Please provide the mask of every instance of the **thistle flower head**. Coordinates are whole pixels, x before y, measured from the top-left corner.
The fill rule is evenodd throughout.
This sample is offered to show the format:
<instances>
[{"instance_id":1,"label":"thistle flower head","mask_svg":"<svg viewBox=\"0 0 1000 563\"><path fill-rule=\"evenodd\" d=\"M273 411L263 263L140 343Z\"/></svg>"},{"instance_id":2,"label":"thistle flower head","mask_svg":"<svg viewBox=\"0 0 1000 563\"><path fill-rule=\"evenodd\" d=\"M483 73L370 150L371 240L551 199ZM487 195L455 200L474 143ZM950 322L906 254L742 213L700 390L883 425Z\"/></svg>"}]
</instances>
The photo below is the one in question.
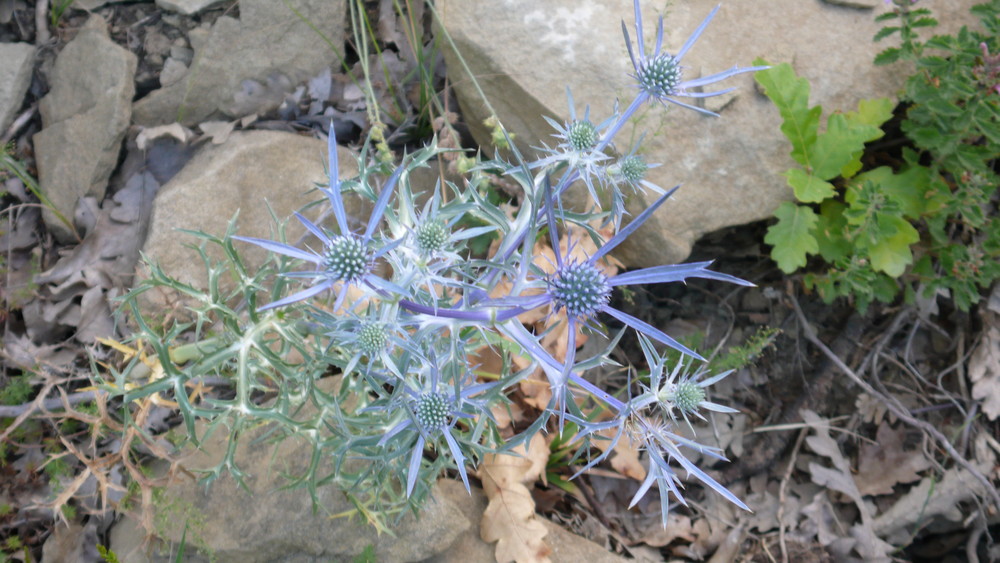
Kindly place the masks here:
<instances>
[{"instance_id":1,"label":"thistle flower head","mask_svg":"<svg viewBox=\"0 0 1000 563\"><path fill-rule=\"evenodd\" d=\"M636 78L639 82L641 88L655 97L665 97L676 93L681 82L682 72L680 64L676 58L666 53L661 53L653 57L643 59L636 70Z\"/></svg>"},{"instance_id":2,"label":"thistle flower head","mask_svg":"<svg viewBox=\"0 0 1000 563\"><path fill-rule=\"evenodd\" d=\"M646 162L644 158L638 155L631 154L621 158L618 162L617 167L612 171L618 173L624 181L632 184L636 184L643 180L647 171L650 167Z\"/></svg>"},{"instance_id":3,"label":"thistle flower head","mask_svg":"<svg viewBox=\"0 0 1000 563\"><path fill-rule=\"evenodd\" d=\"M587 260L583 262L570 262L563 264L549 280L549 292L557 309L565 308L569 316L579 319L588 319L606 306L609 302L611 291L607 278L596 265Z\"/></svg>"},{"instance_id":4,"label":"thistle flower head","mask_svg":"<svg viewBox=\"0 0 1000 563\"><path fill-rule=\"evenodd\" d=\"M468 366L470 361L464 354L464 350L454 349L445 356L439 356L432 348L410 358L412 362L403 366L408 373L388 403L388 409L404 415L403 419L386 432L379 442L381 447L392 441L402 441L410 451L407 472L406 495L412 494L422 467L424 448L428 445L440 447L441 454L446 450L451 456L468 491L469 485L466 468L467 457L464 446L468 446L461 429L456 427L460 420L468 421L489 411L486 405L487 398L497 387L497 382L475 383ZM425 338L422 344L432 346L437 343Z\"/></svg>"},{"instance_id":5,"label":"thistle flower head","mask_svg":"<svg viewBox=\"0 0 1000 563\"><path fill-rule=\"evenodd\" d=\"M663 415L672 420L676 420L679 414L691 428L690 416L705 420L701 410L725 413L736 413L735 409L714 403L708 400L706 388L718 382L730 374L732 370L705 378L709 372L704 364L692 370L691 364L683 357L676 361L667 373L668 362L672 359L656 351L651 341L640 334L640 344L650 371L650 385L635 403L640 407L656 404Z\"/></svg>"},{"instance_id":6,"label":"thistle flower head","mask_svg":"<svg viewBox=\"0 0 1000 563\"><path fill-rule=\"evenodd\" d=\"M350 235L340 235L332 238L324 249L322 266L328 278L339 281L354 282L366 274L370 268L371 260L368 251L362 241Z\"/></svg>"},{"instance_id":7,"label":"thistle flower head","mask_svg":"<svg viewBox=\"0 0 1000 563\"><path fill-rule=\"evenodd\" d=\"M421 253L428 254L433 254L444 250L449 239L450 231L447 225L442 220L432 218L427 220L416 228L415 233L415 237L418 249Z\"/></svg>"},{"instance_id":8,"label":"thistle flower head","mask_svg":"<svg viewBox=\"0 0 1000 563\"><path fill-rule=\"evenodd\" d=\"M371 357L386 349L390 336L384 323L377 321L363 321L358 328L357 333L357 344L361 351Z\"/></svg>"},{"instance_id":9,"label":"thistle flower head","mask_svg":"<svg viewBox=\"0 0 1000 563\"><path fill-rule=\"evenodd\" d=\"M709 115L718 116L714 112L674 99L678 97L693 98L703 98L721 95L730 92L733 88L710 92L699 92L700 88L720 81L738 74L765 69L769 67L750 67L742 68L736 66L724 71L699 78L684 80L681 63L682 59L697 40L721 7L717 5L695 30L675 54L667 53L663 48L663 17L659 17L657 25L655 45L651 51L647 51L643 31L642 16L638 0L634 0L635 31L637 42L634 49L628 29L623 20L622 27L627 47L634 71L633 76L637 82L641 92L639 100L643 101L648 99L671 103ZM629 117L636 107L634 103L625 114Z\"/></svg>"},{"instance_id":10,"label":"thistle flower head","mask_svg":"<svg viewBox=\"0 0 1000 563\"><path fill-rule=\"evenodd\" d=\"M567 165L568 169L566 173L584 182L594 202L599 205L600 201L595 183L595 178L600 182L605 174L606 162L612 158L603 151L607 143L603 141L610 125L615 122L616 114L598 123L591 120L589 106L585 107L584 115L578 118L572 93L567 87L567 96L570 119L562 123L548 117L543 118L557 131L553 136L561 141L553 149L545 145L539 149L545 156L530 164L530 168L538 168L561 164Z\"/></svg>"},{"instance_id":11,"label":"thistle flower head","mask_svg":"<svg viewBox=\"0 0 1000 563\"><path fill-rule=\"evenodd\" d=\"M419 396L415 402L414 410L417 422L425 431L443 428L447 425L449 413L451 409L448 399L444 394L436 392L427 392Z\"/></svg>"},{"instance_id":12,"label":"thistle flower head","mask_svg":"<svg viewBox=\"0 0 1000 563\"><path fill-rule=\"evenodd\" d=\"M663 386L657 394L658 397L662 403L668 404L685 414L692 413L696 413L700 405L706 398L706 392L702 387L690 381L683 381L676 384L668 384Z\"/></svg>"},{"instance_id":13,"label":"thistle flower head","mask_svg":"<svg viewBox=\"0 0 1000 563\"><path fill-rule=\"evenodd\" d=\"M336 140L331 127L328 145L330 163L328 188L322 189L328 199L340 233L336 235L317 225L299 213L294 214L305 228L322 243L322 251L305 250L280 242L263 239L237 236L232 238L262 247L272 252L313 263L317 269L311 272L293 272L284 274L289 277L314 279L316 283L310 287L262 307L261 310L284 306L313 297L340 284L334 310L341 308L350 286L358 287L368 294L376 293L401 295L406 294L406 290L372 273L370 268L374 262L400 244L402 240L387 241L375 236L403 168L397 169L381 189L363 234L356 234L350 230L341 190Z\"/></svg>"},{"instance_id":14,"label":"thistle flower head","mask_svg":"<svg viewBox=\"0 0 1000 563\"><path fill-rule=\"evenodd\" d=\"M599 140L599 133L597 127L588 119L572 121L566 128L566 139L568 144L573 150L580 151L584 151L595 148Z\"/></svg>"}]
</instances>

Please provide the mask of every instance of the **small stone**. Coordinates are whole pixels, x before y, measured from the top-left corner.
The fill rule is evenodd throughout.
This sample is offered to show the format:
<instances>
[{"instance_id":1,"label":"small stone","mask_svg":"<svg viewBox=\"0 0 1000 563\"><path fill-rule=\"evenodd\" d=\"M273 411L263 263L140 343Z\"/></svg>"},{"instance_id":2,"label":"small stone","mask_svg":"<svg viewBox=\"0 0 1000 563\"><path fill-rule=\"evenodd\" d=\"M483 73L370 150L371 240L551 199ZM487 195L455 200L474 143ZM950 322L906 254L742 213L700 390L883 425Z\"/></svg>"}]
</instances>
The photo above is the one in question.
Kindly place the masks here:
<instances>
[{"instance_id":1,"label":"small stone","mask_svg":"<svg viewBox=\"0 0 1000 563\"><path fill-rule=\"evenodd\" d=\"M223 0L156 0L156 5L161 9L174 12L185 15L193 15L203 10L221 2Z\"/></svg>"},{"instance_id":2,"label":"small stone","mask_svg":"<svg viewBox=\"0 0 1000 563\"><path fill-rule=\"evenodd\" d=\"M880 0L822 0L828 4L860 9L872 9L884 3Z\"/></svg>"},{"instance_id":3,"label":"small stone","mask_svg":"<svg viewBox=\"0 0 1000 563\"><path fill-rule=\"evenodd\" d=\"M240 0L240 19L227 16L218 17L210 32L193 29L187 35L196 54L190 72L181 80L154 91L135 103L134 122L146 126L155 126L178 120L187 127L209 119L243 117L232 113L235 99L246 81L264 82L277 71L288 77L292 85L304 82L332 64L329 53L315 29L322 30L334 45L343 42L343 24L346 13L345 0Z\"/></svg>"},{"instance_id":4,"label":"small stone","mask_svg":"<svg viewBox=\"0 0 1000 563\"><path fill-rule=\"evenodd\" d=\"M57 217L56 210L66 218L72 218L78 198L88 195L103 199L109 177L116 165L124 136L130 121L137 59L133 54L115 44L108 36L107 25L99 15L91 15L76 37L57 56L50 78L52 90L38 104L44 128L33 137L39 175L40 188L52 202L55 209L45 208L43 218L50 231L60 242L67 243L76 240L72 231Z\"/></svg>"},{"instance_id":5,"label":"small stone","mask_svg":"<svg viewBox=\"0 0 1000 563\"><path fill-rule=\"evenodd\" d=\"M190 64L192 62L194 55L194 51L189 47L185 41L180 44L173 45L170 50L170 57L182 62L185 66Z\"/></svg>"},{"instance_id":6,"label":"small stone","mask_svg":"<svg viewBox=\"0 0 1000 563\"><path fill-rule=\"evenodd\" d=\"M182 62L175 58L171 57L165 61L159 78L161 86L169 86L181 80L188 73L188 67Z\"/></svg>"},{"instance_id":7,"label":"small stone","mask_svg":"<svg viewBox=\"0 0 1000 563\"><path fill-rule=\"evenodd\" d=\"M30 84L35 50L34 46L26 43L12 43L10 44L0 44L0 132L4 131L11 123L24 101L24 96Z\"/></svg>"},{"instance_id":8,"label":"small stone","mask_svg":"<svg viewBox=\"0 0 1000 563\"><path fill-rule=\"evenodd\" d=\"M172 42L167 36L154 29L147 32L146 36L143 42L143 48L147 55L153 54L158 55L166 55L170 49Z\"/></svg>"}]
</instances>

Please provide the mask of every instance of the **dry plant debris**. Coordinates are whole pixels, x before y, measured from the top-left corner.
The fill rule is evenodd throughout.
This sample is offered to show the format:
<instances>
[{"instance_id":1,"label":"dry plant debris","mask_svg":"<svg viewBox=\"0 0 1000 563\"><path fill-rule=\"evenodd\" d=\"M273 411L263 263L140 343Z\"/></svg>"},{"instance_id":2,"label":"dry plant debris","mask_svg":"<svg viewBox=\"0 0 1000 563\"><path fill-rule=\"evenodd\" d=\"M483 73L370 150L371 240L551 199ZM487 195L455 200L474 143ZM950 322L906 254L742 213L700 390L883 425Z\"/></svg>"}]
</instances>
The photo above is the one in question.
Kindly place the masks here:
<instances>
[{"instance_id":1,"label":"dry plant debris","mask_svg":"<svg viewBox=\"0 0 1000 563\"><path fill-rule=\"evenodd\" d=\"M509 453L487 455L478 470L489 503L480 523L480 535L485 542L497 542L495 556L498 563L513 561L520 563L548 563L551 551L544 539L548 531L535 512L535 504L529 487L543 475L550 452L542 434L536 434L528 444L514 449Z\"/></svg>"}]
</instances>

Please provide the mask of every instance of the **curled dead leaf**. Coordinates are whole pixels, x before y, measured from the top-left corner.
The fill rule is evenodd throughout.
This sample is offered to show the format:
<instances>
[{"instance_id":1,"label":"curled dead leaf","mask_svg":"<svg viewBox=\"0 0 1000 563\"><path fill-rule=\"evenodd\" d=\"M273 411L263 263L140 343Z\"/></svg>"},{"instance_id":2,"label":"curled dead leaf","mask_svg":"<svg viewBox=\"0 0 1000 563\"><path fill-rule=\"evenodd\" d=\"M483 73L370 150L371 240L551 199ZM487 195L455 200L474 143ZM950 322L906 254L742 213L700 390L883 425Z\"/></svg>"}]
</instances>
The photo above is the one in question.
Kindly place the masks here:
<instances>
[{"instance_id":1,"label":"curled dead leaf","mask_svg":"<svg viewBox=\"0 0 1000 563\"><path fill-rule=\"evenodd\" d=\"M548 459L549 451L542 434L536 434L528 444L517 447L511 453L486 455L479 469L479 473L489 503L480 522L480 537L487 542L497 542L495 556L498 563L513 561L520 563L548 563L551 549L543 540L549 531L535 513L535 504L529 487L543 473Z\"/></svg>"}]
</instances>

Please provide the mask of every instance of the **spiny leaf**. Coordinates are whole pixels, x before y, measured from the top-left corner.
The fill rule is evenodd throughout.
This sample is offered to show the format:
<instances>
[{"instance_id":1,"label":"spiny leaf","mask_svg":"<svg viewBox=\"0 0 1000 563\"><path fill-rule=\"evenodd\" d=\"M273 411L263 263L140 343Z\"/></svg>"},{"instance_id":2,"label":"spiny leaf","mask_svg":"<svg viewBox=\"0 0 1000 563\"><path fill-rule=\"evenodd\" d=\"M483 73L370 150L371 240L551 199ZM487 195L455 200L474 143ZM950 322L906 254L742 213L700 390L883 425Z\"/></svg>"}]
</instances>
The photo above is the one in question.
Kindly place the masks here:
<instances>
[{"instance_id":1,"label":"spiny leaf","mask_svg":"<svg viewBox=\"0 0 1000 563\"><path fill-rule=\"evenodd\" d=\"M789 202L785 202L774 212L779 222L770 227L764 241L773 246L771 256L783 272L790 273L805 265L807 255L819 252L819 246L813 234L817 221L817 216L809 207L797 206Z\"/></svg>"}]
</instances>

